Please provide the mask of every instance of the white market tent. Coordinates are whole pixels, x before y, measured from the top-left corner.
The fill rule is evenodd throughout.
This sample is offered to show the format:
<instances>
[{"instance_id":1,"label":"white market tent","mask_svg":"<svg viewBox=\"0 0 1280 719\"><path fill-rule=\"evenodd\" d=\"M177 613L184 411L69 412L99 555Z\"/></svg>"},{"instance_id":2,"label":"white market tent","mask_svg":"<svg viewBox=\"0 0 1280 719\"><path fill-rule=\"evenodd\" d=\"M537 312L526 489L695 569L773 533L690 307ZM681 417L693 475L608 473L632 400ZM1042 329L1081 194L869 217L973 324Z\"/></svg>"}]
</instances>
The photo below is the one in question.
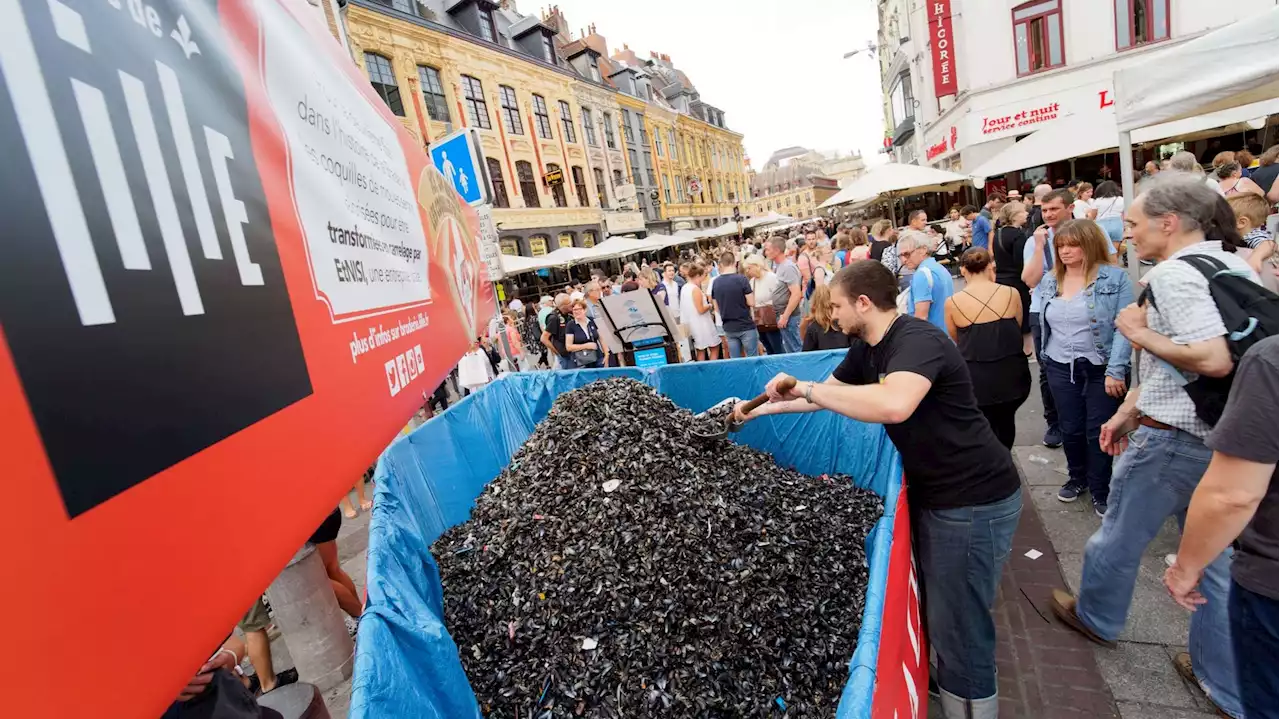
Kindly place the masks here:
<instances>
[{"instance_id":1,"label":"white market tent","mask_svg":"<svg viewBox=\"0 0 1280 719\"><path fill-rule=\"evenodd\" d=\"M792 222L795 218L771 211L766 215L750 218L743 222L743 229L753 228L781 223Z\"/></svg>"},{"instance_id":2,"label":"white market tent","mask_svg":"<svg viewBox=\"0 0 1280 719\"><path fill-rule=\"evenodd\" d=\"M1262 103L1275 103L1280 91L1280 7L1274 7L1261 15L1225 26L1179 46L1154 54L1149 61L1116 71L1113 82L1116 94L1115 115L1124 195L1128 206L1134 196L1132 146L1134 136L1159 123L1173 123L1214 113L1230 112ZM1136 271L1138 263L1130 256L1130 266Z\"/></svg>"},{"instance_id":3,"label":"white market tent","mask_svg":"<svg viewBox=\"0 0 1280 719\"><path fill-rule=\"evenodd\" d=\"M953 191L970 180L959 174L930 167L911 164L890 163L873 167L820 205L819 209L850 203L866 203L927 192Z\"/></svg>"},{"instance_id":4,"label":"white market tent","mask_svg":"<svg viewBox=\"0 0 1280 719\"><path fill-rule=\"evenodd\" d=\"M642 252L659 250L669 247L696 242L697 237L675 237L663 235L651 235L644 239L636 239L630 236L613 236L591 248L575 247L560 248L545 255L533 257L502 255L503 270L509 275L549 268L562 268L585 262L600 261L628 256Z\"/></svg>"},{"instance_id":5,"label":"white market tent","mask_svg":"<svg viewBox=\"0 0 1280 719\"><path fill-rule=\"evenodd\" d=\"M651 238L637 239L632 236L612 236L592 248L599 259L605 259L623 257L642 252L660 250L667 246L664 242Z\"/></svg>"},{"instance_id":6,"label":"white market tent","mask_svg":"<svg viewBox=\"0 0 1280 719\"><path fill-rule=\"evenodd\" d=\"M701 238L709 238L730 236L738 234L738 223L734 221L730 220L717 227L711 229L707 229L701 232L698 236Z\"/></svg>"},{"instance_id":7,"label":"white market tent","mask_svg":"<svg viewBox=\"0 0 1280 719\"><path fill-rule=\"evenodd\" d=\"M1033 133L996 155L969 173L976 187L981 188L987 178L1063 160L1118 150L1119 142L1114 117L1108 113L1067 116L1051 126ZM1260 128L1268 115L1280 112L1280 101L1272 99L1137 129L1132 134L1133 144L1144 144L1174 138L1183 138L1207 131L1217 134L1248 128Z\"/></svg>"}]
</instances>

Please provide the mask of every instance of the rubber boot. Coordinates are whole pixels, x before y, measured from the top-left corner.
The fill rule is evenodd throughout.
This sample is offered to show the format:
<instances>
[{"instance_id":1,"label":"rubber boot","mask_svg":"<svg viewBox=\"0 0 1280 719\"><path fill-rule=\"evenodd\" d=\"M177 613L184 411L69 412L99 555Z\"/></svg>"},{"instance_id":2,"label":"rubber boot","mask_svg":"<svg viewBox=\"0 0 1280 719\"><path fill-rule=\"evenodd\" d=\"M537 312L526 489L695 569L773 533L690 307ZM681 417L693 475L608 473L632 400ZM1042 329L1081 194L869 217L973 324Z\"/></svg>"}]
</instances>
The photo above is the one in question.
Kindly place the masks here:
<instances>
[{"instance_id":1,"label":"rubber boot","mask_svg":"<svg viewBox=\"0 0 1280 719\"><path fill-rule=\"evenodd\" d=\"M986 698L967 700L940 689L940 703L945 719L998 719L998 695L992 695Z\"/></svg>"}]
</instances>

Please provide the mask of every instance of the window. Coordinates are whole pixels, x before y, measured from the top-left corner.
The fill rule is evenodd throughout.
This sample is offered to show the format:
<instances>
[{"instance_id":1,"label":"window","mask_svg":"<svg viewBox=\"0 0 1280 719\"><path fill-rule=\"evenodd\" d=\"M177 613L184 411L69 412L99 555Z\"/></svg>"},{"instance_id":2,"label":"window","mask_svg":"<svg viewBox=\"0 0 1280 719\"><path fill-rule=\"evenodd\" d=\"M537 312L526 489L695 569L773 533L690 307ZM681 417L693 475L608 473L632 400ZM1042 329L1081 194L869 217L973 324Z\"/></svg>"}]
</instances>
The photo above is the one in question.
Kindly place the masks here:
<instances>
[{"instance_id":1,"label":"window","mask_svg":"<svg viewBox=\"0 0 1280 719\"><path fill-rule=\"evenodd\" d=\"M562 208L567 207L567 201L564 189L563 174L561 183L548 183L550 187L556 207ZM548 174L557 171L561 169L559 165L552 163L547 163L546 170Z\"/></svg>"},{"instance_id":2,"label":"window","mask_svg":"<svg viewBox=\"0 0 1280 719\"><path fill-rule=\"evenodd\" d=\"M518 182L520 187L521 194L527 207L534 208L540 207L537 185L530 163L526 161L517 161L515 164Z\"/></svg>"},{"instance_id":3,"label":"window","mask_svg":"<svg viewBox=\"0 0 1280 719\"><path fill-rule=\"evenodd\" d=\"M610 113L606 112L603 115L603 123L606 146L610 149L616 149L616 141L613 126L613 119Z\"/></svg>"},{"instance_id":4,"label":"window","mask_svg":"<svg viewBox=\"0 0 1280 719\"><path fill-rule=\"evenodd\" d=\"M574 246L574 237L573 233L566 232L559 234L557 240L558 248L570 248Z\"/></svg>"},{"instance_id":5,"label":"window","mask_svg":"<svg viewBox=\"0 0 1280 719\"><path fill-rule=\"evenodd\" d=\"M532 256L536 257L546 255L548 250L547 246L548 242L548 237L544 235L537 235L529 237L529 243Z\"/></svg>"},{"instance_id":6,"label":"window","mask_svg":"<svg viewBox=\"0 0 1280 719\"><path fill-rule=\"evenodd\" d=\"M431 120L446 122L450 120L447 102L444 93L439 73L436 68L427 66L418 66L418 75L424 102L429 116Z\"/></svg>"},{"instance_id":7,"label":"window","mask_svg":"<svg viewBox=\"0 0 1280 719\"><path fill-rule=\"evenodd\" d=\"M566 142L573 143L577 143L574 127L574 123L571 109L568 102L562 100L558 102L562 125L562 133Z\"/></svg>"},{"instance_id":8,"label":"window","mask_svg":"<svg viewBox=\"0 0 1280 719\"><path fill-rule=\"evenodd\" d=\"M589 146L597 146L597 139L593 122L592 114L589 108L583 107L581 109L582 125L586 141Z\"/></svg>"},{"instance_id":9,"label":"window","mask_svg":"<svg viewBox=\"0 0 1280 719\"><path fill-rule=\"evenodd\" d=\"M463 74L461 78L465 104L469 120L472 125L482 129L491 129L490 119L487 110L487 104L485 100L481 83L478 79Z\"/></svg>"},{"instance_id":10,"label":"window","mask_svg":"<svg viewBox=\"0 0 1280 719\"><path fill-rule=\"evenodd\" d=\"M656 188L657 184L653 168L652 154L646 149L644 152L645 167L648 185Z\"/></svg>"},{"instance_id":11,"label":"window","mask_svg":"<svg viewBox=\"0 0 1280 719\"><path fill-rule=\"evenodd\" d=\"M498 208L506 208L510 207L509 199L502 173L502 168L500 162L492 157L485 160L490 179L494 206Z\"/></svg>"},{"instance_id":12,"label":"window","mask_svg":"<svg viewBox=\"0 0 1280 719\"><path fill-rule=\"evenodd\" d=\"M519 255L519 237L505 237L500 239L500 250L502 254L517 256Z\"/></svg>"},{"instance_id":13,"label":"window","mask_svg":"<svg viewBox=\"0 0 1280 719\"><path fill-rule=\"evenodd\" d=\"M603 171L599 168L594 168L592 170L598 197L599 204L601 208L608 209L609 207L606 188Z\"/></svg>"},{"instance_id":14,"label":"window","mask_svg":"<svg viewBox=\"0 0 1280 719\"><path fill-rule=\"evenodd\" d=\"M379 55L366 52L364 56L367 72L372 86L394 114L403 117L405 113L399 87L393 73L388 59Z\"/></svg>"},{"instance_id":15,"label":"window","mask_svg":"<svg viewBox=\"0 0 1280 719\"><path fill-rule=\"evenodd\" d=\"M662 137L662 133L660 129L655 131L655 139L654 146L658 157L665 157L664 150L664 143Z\"/></svg>"},{"instance_id":16,"label":"window","mask_svg":"<svg viewBox=\"0 0 1280 719\"><path fill-rule=\"evenodd\" d=\"M502 120L508 134L523 135L523 128L519 113L517 96L513 88L505 85L500 85L500 101L502 116Z\"/></svg>"},{"instance_id":17,"label":"window","mask_svg":"<svg viewBox=\"0 0 1280 719\"><path fill-rule=\"evenodd\" d=\"M668 144L669 156L673 159L675 159L677 154L677 143L675 131L668 129Z\"/></svg>"},{"instance_id":18,"label":"window","mask_svg":"<svg viewBox=\"0 0 1280 719\"><path fill-rule=\"evenodd\" d=\"M1168 39L1170 35L1169 26L1169 0L1114 0L1115 6L1116 47L1119 50Z\"/></svg>"},{"instance_id":19,"label":"window","mask_svg":"<svg viewBox=\"0 0 1280 719\"><path fill-rule=\"evenodd\" d=\"M590 207L589 197L585 178L585 174L580 166L574 166L572 169L572 175L579 204L582 207Z\"/></svg>"},{"instance_id":20,"label":"window","mask_svg":"<svg viewBox=\"0 0 1280 719\"><path fill-rule=\"evenodd\" d=\"M629 110L623 109L622 112L623 132L625 140L630 143L634 143L634 131L633 131L631 114Z\"/></svg>"},{"instance_id":21,"label":"window","mask_svg":"<svg viewBox=\"0 0 1280 719\"><path fill-rule=\"evenodd\" d=\"M1018 75L1025 75L1064 65L1062 30L1061 0L1037 0L1014 8L1013 13L1016 64Z\"/></svg>"},{"instance_id":22,"label":"window","mask_svg":"<svg viewBox=\"0 0 1280 719\"><path fill-rule=\"evenodd\" d=\"M479 19L480 34L483 39L490 42L496 42L496 34L492 10L481 3L477 3L477 7Z\"/></svg>"},{"instance_id":23,"label":"window","mask_svg":"<svg viewBox=\"0 0 1280 719\"><path fill-rule=\"evenodd\" d=\"M890 93L891 107L895 127L900 126L905 122L914 118L915 101L913 95L911 77L909 71L903 71Z\"/></svg>"},{"instance_id":24,"label":"window","mask_svg":"<svg viewBox=\"0 0 1280 719\"><path fill-rule=\"evenodd\" d=\"M613 172L613 183L615 188L625 184L622 172L621 170L615 169Z\"/></svg>"},{"instance_id":25,"label":"window","mask_svg":"<svg viewBox=\"0 0 1280 719\"><path fill-rule=\"evenodd\" d=\"M535 119L538 135L544 139L552 139L552 134L551 125L545 100L541 95L533 94L533 99Z\"/></svg>"},{"instance_id":26,"label":"window","mask_svg":"<svg viewBox=\"0 0 1280 719\"><path fill-rule=\"evenodd\" d=\"M542 45L543 59L548 63L553 65L557 64L553 42L551 37L545 33L542 33Z\"/></svg>"},{"instance_id":27,"label":"window","mask_svg":"<svg viewBox=\"0 0 1280 719\"><path fill-rule=\"evenodd\" d=\"M662 184L665 202L671 205L672 199L670 184L668 176L664 175L662 177Z\"/></svg>"},{"instance_id":28,"label":"window","mask_svg":"<svg viewBox=\"0 0 1280 719\"><path fill-rule=\"evenodd\" d=\"M596 242L596 232L587 230L582 233L582 246L585 248L591 248L595 246Z\"/></svg>"},{"instance_id":29,"label":"window","mask_svg":"<svg viewBox=\"0 0 1280 719\"><path fill-rule=\"evenodd\" d=\"M645 125L645 120L644 115L638 113L636 116L636 120L639 134L640 142L646 146L649 144L647 132Z\"/></svg>"},{"instance_id":30,"label":"window","mask_svg":"<svg viewBox=\"0 0 1280 719\"><path fill-rule=\"evenodd\" d=\"M638 179L640 168L637 153L635 149L628 149L629 168L631 180L634 182Z\"/></svg>"}]
</instances>

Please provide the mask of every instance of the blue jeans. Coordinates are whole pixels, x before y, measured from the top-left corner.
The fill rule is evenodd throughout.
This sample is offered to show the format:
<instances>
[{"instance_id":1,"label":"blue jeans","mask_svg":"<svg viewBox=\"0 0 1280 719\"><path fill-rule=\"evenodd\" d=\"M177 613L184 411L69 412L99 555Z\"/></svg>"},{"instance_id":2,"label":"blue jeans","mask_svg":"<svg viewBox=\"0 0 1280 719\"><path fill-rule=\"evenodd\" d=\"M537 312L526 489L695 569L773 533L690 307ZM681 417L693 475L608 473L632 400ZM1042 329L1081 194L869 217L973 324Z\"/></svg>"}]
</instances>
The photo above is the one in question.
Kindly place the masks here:
<instances>
[{"instance_id":1,"label":"blue jeans","mask_svg":"<svg viewBox=\"0 0 1280 719\"><path fill-rule=\"evenodd\" d=\"M782 351L785 353L793 353L800 352L802 348L802 343L800 335L800 328L801 318L798 314L790 317L788 322L785 327L780 328L782 343Z\"/></svg>"},{"instance_id":2,"label":"blue jeans","mask_svg":"<svg viewBox=\"0 0 1280 719\"><path fill-rule=\"evenodd\" d=\"M1191 496L1208 466L1212 453L1199 438L1177 429L1165 430L1141 426L1130 436L1130 445L1115 464L1107 510L1100 527L1086 543L1082 576L1076 610L1079 620L1104 639L1115 641L1123 631L1143 553L1169 516L1176 516L1183 523ZM1191 615L1188 645L1195 674L1214 702L1232 716L1240 717L1239 680L1233 655L1227 608L1231 552L1229 548L1206 568L1198 589L1208 602Z\"/></svg>"},{"instance_id":3,"label":"blue jeans","mask_svg":"<svg viewBox=\"0 0 1280 719\"><path fill-rule=\"evenodd\" d=\"M1087 486L1095 502L1107 503L1112 471L1112 457L1101 449L1098 440L1101 426L1115 414L1122 401L1107 395L1105 388L1105 366L1095 365L1084 359L1077 359L1071 366L1042 357L1041 370L1047 375L1057 412L1070 481L1081 486Z\"/></svg>"},{"instance_id":4,"label":"blue jeans","mask_svg":"<svg viewBox=\"0 0 1280 719\"><path fill-rule=\"evenodd\" d=\"M753 327L749 329L738 331L726 330L725 334L731 358L748 357L754 357L758 355L758 347L759 337L757 329Z\"/></svg>"},{"instance_id":5,"label":"blue jeans","mask_svg":"<svg viewBox=\"0 0 1280 719\"><path fill-rule=\"evenodd\" d=\"M1230 589L1229 612L1235 660L1239 670L1244 719L1277 719L1277 696L1280 691L1277 680L1278 663L1277 658L1278 635L1277 618L1278 601L1255 593L1232 581Z\"/></svg>"},{"instance_id":6,"label":"blue jeans","mask_svg":"<svg viewBox=\"0 0 1280 719\"><path fill-rule=\"evenodd\" d=\"M996 627L991 613L1003 568L1010 554L1022 507L1020 488L1007 498L991 504L943 510L913 510L913 523L925 605L926 629L937 659L937 683L941 689L962 699L984 699L997 695L995 647Z\"/></svg>"},{"instance_id":7,"label":"blue jeans","mask_svg":"<svg viewBox=\"0 0 1280 719\"><path fill-rule=\"evenodd\" d=\"M578 369L577 365L574 361L571 354L566 352L566 354L557 357L559 369L568 370Z\"/></svg>"}]
</instances>

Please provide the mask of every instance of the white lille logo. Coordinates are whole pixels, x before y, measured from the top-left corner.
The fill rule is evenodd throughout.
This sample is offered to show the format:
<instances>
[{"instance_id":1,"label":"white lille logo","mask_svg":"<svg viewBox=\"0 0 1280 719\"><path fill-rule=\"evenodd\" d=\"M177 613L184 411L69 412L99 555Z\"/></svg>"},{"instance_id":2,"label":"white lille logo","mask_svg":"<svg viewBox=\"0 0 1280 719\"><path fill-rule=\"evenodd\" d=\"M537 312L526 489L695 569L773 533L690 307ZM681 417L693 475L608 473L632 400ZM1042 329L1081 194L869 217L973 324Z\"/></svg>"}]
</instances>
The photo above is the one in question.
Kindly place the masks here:
<instances>
[{"instance_id":1,"label":"white lille logo","mask_svg":"<svg viewBox=\"0 0 1280 719\"><path fill-rule=\"evenodd\" d=\"M420 344L415 346L388 360L384 366L384 370L388 384L390 395L394 397L404 388L425 371L425 361Z\"/></svg>"}]
</instances>

